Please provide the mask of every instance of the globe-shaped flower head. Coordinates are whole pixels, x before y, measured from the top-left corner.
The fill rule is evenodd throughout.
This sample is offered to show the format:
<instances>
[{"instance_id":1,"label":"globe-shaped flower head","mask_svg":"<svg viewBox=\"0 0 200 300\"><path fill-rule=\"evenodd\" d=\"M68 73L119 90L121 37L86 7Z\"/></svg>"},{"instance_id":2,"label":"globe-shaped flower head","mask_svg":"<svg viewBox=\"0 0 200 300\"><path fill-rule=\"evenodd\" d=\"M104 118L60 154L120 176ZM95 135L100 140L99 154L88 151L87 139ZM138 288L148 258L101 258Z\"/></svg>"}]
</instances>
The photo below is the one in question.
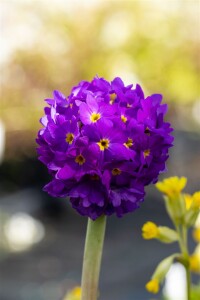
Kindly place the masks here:
<instances>
[{"instance_id":1,"label":"globe-shaped flower head","mask_svg":"<svg viewBox=\"0 0 200 300\"><path fill-rule=\"evenodd\" d=\"M168 157L168 150L172 145L173 137L169 135L172 130L169 123L164 122L164 116L167 110L167 104L161 104L162 96L157 93L146 98L140 86L133 87L132 85L125 86L120 78L116 78L110 83L102 78L95 77L91 82L82 81L73 88L68 98L56 90L53 95L53 99L45 99L49 106L45 108L45 116L40 120L44 127L39 131L37 142L39 146L38 150L39 158L47 167L52 177L52 181L43 188L54 197L69 197L72 205L81 215L86 215L94 220L102 214L110 215L114 213L120 217L124 214L135 210L143 200L145 195L144 188L148 184L156 182L159 174L165 170L165 163Z\"/></svg>"}]
</instances>

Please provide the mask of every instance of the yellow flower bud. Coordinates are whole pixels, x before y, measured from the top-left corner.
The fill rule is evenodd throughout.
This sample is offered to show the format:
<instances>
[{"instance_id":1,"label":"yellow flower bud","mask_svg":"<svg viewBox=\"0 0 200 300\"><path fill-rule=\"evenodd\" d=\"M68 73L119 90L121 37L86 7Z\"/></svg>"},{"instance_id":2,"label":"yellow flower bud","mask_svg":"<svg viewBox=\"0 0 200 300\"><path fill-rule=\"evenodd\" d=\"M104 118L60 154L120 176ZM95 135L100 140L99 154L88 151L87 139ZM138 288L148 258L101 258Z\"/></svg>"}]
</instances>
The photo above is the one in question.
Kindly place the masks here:
<instances>
[{"instance_id":1,"label":"yellow flower bud","mask_svg":"<svg viewBox=\"0 0 200 300\"><path fill-rule=\"evenodd\" d=\"M195 192L192 197L193 201L193 206L196 208L200 208L200 191L196 192Z\"/></svg>"},{"instance_id":2,"label":"yellow flower bud","mask_svg":"<svg viewBox=\"0 0 200 300\"><path fill-rule=\"evenodd\" d=\"M77 297L81 297L81 287L75 287L72 292L73 296Z\"/></svg>"},{"instance_id":3,"label":"yellow flower bud","mask_svg":"<svg viewBox=\"0 0 200 300\"><path fill-rule=\"evenodd\" d=\"M189 257L190 270L194 272L199 273L200 271L200 256L198 254L194 253L193 255Z\"/></svg>"},{"instance_id":4,"label":"yellow flower bud","mask_svg":"<svg viewBox=\"0 0 200 300\"><path fill-rule=\"evenodd\" d=\"M144 239L152 239L158 237L159 233L159 231L158 226L154 223L150 221L149 221L145 223L142 228L142 235Z\"/></svg>"},{"instance_id":5,"label":"yellow flower bud","mask_svg":"<svg viewBox=\"0 0 200 300\"><path fill-rule=\"evenodd\" d=\"M197 221L198 215L199 215L200 207L200 191L196 192L191 196L185 195L184 196L186 204L186 210L185 219L185 223L189 226L194 226Z\"/></svg>"},{"instance_id":6,"label":"yellow flower bud","mask_svg":"<svg viewBox=\"0 0 200 300\"><path fill-rule=\"evenodd\" d=\"M159 292L159 281L156 279L151 279L145 286L148 292L153 293L155 294Z\"/></svg>"},{"instance_id":7,"label":"yellow flower bud","mask_svg":"<svg viewBox=\"0 0 200 300\"><path fill-rule=\"evenodd\" d=\"M193 230L193 237L196 242L200 243L200 228L197 228Z\"/></svg>"},{"instance_id":8,"label":"yellow flower bud","mask_svg":"<svg viewBox=\"0 0 200 300\"><path fill-rule=\"evenodd\" d=\"M77 286L68 293L67 294L65 298L62 300L81 300L81 287L79 287Z\"/></svg>"},{"instance_id":9,"label":"yellow flower bud","mask_svg":"<svg viewBox=\"0 0 200 300\"><path fill-rule=\"evenodd\" d=\"M191 208L193 200L192 196L189 194L185 194L183 195L185 202L186 210L189 210Z\"/></svg>"},{"instance_id":10,"label":"yellow flower bud","mask_svg":"<svg viewBox=\"0 0 200 300\"><path fill-rule=\"evenodd\" d=\"M170 197L172 197L176 196L183 190L186 185L187 181L187 178L183 177L179 177L175 176L173 177L172 177L165 179L161 182L159 182L156 184L156 188L163 193Z\"/></svg>"}]
</instances>

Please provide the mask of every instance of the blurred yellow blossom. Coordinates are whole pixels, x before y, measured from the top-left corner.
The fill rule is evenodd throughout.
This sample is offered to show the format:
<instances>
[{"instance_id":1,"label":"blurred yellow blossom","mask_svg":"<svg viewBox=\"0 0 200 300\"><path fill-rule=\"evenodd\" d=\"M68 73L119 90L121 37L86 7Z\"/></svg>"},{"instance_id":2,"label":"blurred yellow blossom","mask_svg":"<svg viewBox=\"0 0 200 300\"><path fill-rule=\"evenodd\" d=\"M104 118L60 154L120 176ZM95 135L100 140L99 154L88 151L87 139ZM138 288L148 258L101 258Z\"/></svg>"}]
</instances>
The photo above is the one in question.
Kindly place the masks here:
<instances>
[{"instance_id":1,"label":"blurred yellow blossom","mask_svg":"<svg viewBox=\"0 0 200 300\"><path fill-rule=\"evenodd\" d=\"M175 176L173 177L172 177L165 179L161 182L159 182L156 184L156 188L163 193L170 197L176 196L177 195L183 190L186 185L187 181L187 178L183 177L179 177Z\"/></svg>"},{"instance_id":2,"label":"blurred yellow blossom","mask_svg":"<svg viewBox=\"0 0 200 300\"><path fill-rule=\"evenodd\" d=\"M144 239L148 240L156 238L157 239L164 243L171 243L177 241L178 239L177 232L172 229L165 226L158 226L153 222L149 221L145 223L142 228L142 235Z\"/></svg>"},{"instance_id":3,"label":"blurred yellow blossom","mask_svg":"<svg viewBox=\"0 0 200 300\"><path fill-rule=\"evenodd\" d=\"M200 228L195 228L193 231L193 237L196 242L200 243Z\"/></svg>"},{"instance_id":4,"label":"blurred yellow blossom","mask_svg":"<svg viewBox=\"0 0 200 300\"><path fill-rule=\"evenodd\" d=\"M150 221L149 221L145 223L142 228L142 235L144 239L152 239L158 237L159 233L159 229L157 225L154 223Z\"/></svg>"},{"instance_id":5,"label":"blurred yellow blossom","mask_svg":"<svg viewBox=\"0 0 200 300\"><path fill-rule=\"evenodd\" d=\"M185 202L186 212L186 213L184 217L185 218L185 222L187 225L188 226L195 226L196 228L200 228L200 217L199 213L200 205L200 191L197 192L196 191L193 195L185 194L183 196ZM194 239L198 241L200 241L200 238L197 237L198 233L198 231L195 231L193 234Z\"/></svg>"},{"instance_id":6,"label":"blurred yellow blossom","mask_svg":"<svg viewBox=\"0 0 200 300\"><path fill-rule=\"evenodd\" d=\"M194 272L199 273L200 271L200 255L196 253L195 253L189 257L189 260L190 270Z\"/></svg>"},{"instance_id":7,"label":"blurred yellow blossom","mask_svg":"<svg viewBox=\"0 0 200 300\"><path fill-rule=\"evenodd\" d=\"M81 300L81 287L79 287L77 286L68 293L67 294L63 300Z\"/></svg>"},{"instance_id":8,"label":"blurred yellow blossom","mask_svg":"<svg viewBox=\"0 0 200 300\"><path fill-rule=\"evenodd\" d=\"M159 292L159 281L156 279L152 279L148 282L147 282L146 286L145 286L148 292L154 293L155 294Z\"/></svg>"},{"instance_id":9,"label":"blurred yellow blossom","mask_svg":"<svg viewBox=\"0 0 200 300\"><path fill-rule=\"evenodd\" d=\"M186 210L189 210L191 207L193 200L192 196L189 194L184 194L185 206L186 204Z\"/></svg>"},{"instance_id":10,"label":"blurred yellow blossom","mask_svg":"<svg viewBox=\"0 0 200 300\"><path fill-rule=\"evenodd\" d=\"M193 199L193 204L195 208L200 208L200 191L196 192L195 192L192 197Z\"/></svg>"}]
</instances>

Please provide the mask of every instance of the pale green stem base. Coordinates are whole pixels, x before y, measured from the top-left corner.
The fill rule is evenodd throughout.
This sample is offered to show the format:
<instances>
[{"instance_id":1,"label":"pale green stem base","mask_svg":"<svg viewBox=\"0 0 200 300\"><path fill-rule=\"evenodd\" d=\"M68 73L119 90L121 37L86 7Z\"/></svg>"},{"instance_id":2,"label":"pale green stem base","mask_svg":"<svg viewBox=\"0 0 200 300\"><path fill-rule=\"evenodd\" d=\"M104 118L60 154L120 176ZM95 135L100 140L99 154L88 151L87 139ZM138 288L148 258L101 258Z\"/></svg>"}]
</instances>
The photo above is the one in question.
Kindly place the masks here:
<instances>
[{"instance_id":1,"label":"pale green stem base","mask_svg":"<svg viewBox=\"0 0 200 300\"><path fill-rule=\"evenodd\" d=\"M189 267L185 267L186 271L186 275L187 289L187 300L191 300L191 276L190 272Z\"/></svg>"},{"instance_id":2,"label":"pale green stem base","mask_svg":"<svg viewBox=\"0 0 200 300\"><path fill-rule=\"evenodd\" d=\"M189 264L189 254L188 250L187 235L187 229L185 225L184 225L180 227L178 226L176 226L177 231L179 236L179 241L180 249L182 253L183 257L185 261L184 265L186 272L186 276L187 294L187 300L191 300L191 274Z\"/></svg>"},{"instance_id":3,"label":"pale green stem base","mask_svg":"<svg viewBox=\"0 0 200 300\"><path fill-rule=\"evenodd\" d=\"M82 276L82 280L81 284L82 290L81 300L97 300L98 294L98 287L99 277L101 262L102 253L104 240L106 224L106 216L102 216L97 219L93 222L89 217L88 221L86 238L85 245L83 265Z\"/></svg>"}]
</instances>

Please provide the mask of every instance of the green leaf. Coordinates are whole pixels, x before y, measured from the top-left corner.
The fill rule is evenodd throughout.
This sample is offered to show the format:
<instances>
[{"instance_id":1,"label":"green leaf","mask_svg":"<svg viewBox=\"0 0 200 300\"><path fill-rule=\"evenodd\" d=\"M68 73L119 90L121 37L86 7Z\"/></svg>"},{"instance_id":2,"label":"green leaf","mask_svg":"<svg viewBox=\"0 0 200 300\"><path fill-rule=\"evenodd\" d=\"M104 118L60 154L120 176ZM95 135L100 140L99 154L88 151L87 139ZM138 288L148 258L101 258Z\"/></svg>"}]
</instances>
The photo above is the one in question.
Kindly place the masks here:
<instances>
[{"instance_id":1,"label":"green leaf","mask_svg":"<svg viewBox=\"0 0 200 300\"><path fill-rule=\"evenodd\" d=\"M177 254L174 254L164 259L159 263L152 276L152 279L156 279L160 282L162 282L164 279L172 264L175 258L177 258L181 255L176 253Z\"/></svg>"}]
</instances>

